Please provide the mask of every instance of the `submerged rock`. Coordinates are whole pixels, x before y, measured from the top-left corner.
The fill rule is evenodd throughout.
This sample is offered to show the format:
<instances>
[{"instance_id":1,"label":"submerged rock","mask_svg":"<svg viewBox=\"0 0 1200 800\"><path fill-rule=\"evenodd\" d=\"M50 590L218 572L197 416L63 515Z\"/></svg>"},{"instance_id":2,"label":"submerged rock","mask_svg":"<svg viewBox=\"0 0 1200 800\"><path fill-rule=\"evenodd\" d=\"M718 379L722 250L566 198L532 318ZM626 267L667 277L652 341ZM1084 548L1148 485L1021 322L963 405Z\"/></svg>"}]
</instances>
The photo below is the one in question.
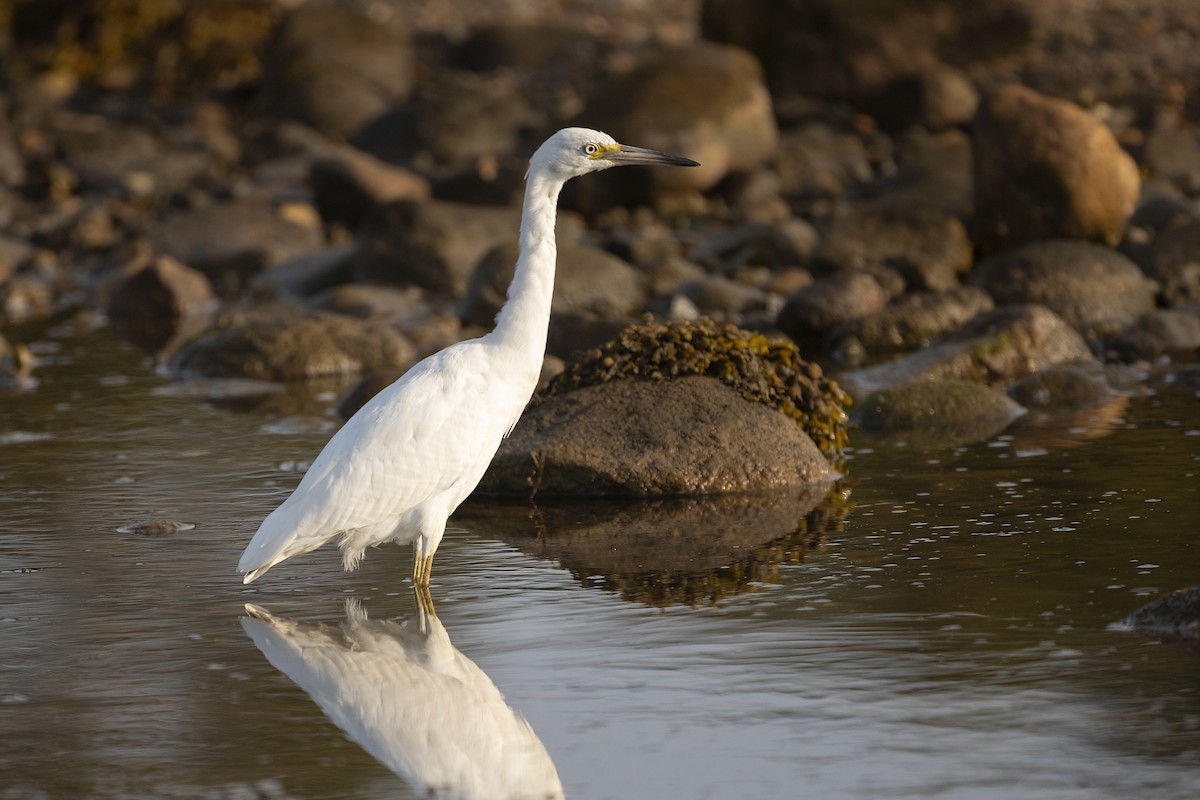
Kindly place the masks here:
<instances>
[{"instance_id":1,"label":"submerged rock","mask_svg":"<svg viewBox=\"0 0 1200 800\"><path fill-rule=\"evenodd\" d=\"M875 393L864 400L857 416L859 424L868 432L915 434L926 444L951 445L984 440L1000 432L1024 412L1023 408L1000 391L979 383L956 379L934 379L917 381Z\"/></svg>"},{"instance_id":2,"label":"submerged rock","mask_svg":"<svg viewBox=\"0 0 1200 800\"><path fill-rule=\"evenodd\" d=\"M172 372L181 377L241 377L269 381L286 381L356 373L375 368L410 363L414 353L412 345L398 332L386 323L376 320L364 320L323 312L274 311L260 314L207 332L180 350L171 361Z\"/></svg>"},{"instance_id":3,"label":"submerged rock","mask_svg":"<svg viewBox=\"0 0 1200 800\"><path fill-rule=\"evenodd\" d=\"M1050 310L1038 305L1005 306L978 316L957 333L926 348L894 361L844 373L838 378L852 397L861 398L874 392L922 379L957 378L1003 387L1017 379L1055 364L1090 360L1093 355L1081 336Z\"/></svg>"},{"instance_id":4,"label":"submerged rock","mask_svg":"<svg viewBox=\"0 0 1200 800\"><path fill-rule=\"evenodd\" d=\"M503 445L479 487L482 494L540 498L608 495L645 496L761 491L832 480L837 474L807 434L791 419L759 403L749 402L732 389L712 378L693 376L668 381L620 380L582 388L549 399L528 410Z\"/></svg>"},{"instance_id":5,"label":"submerged rock","mask_svg":"<svg viewBox=\"0 0 1200 800\"><path fill-rule=\"evenodd\" d=\"M1144 606L1125 618L1123 624L1142 634L1165 642L1183 644L1191 649L1200 651L1200 586L1178 590Z\"/></svg>"}]
</instances>

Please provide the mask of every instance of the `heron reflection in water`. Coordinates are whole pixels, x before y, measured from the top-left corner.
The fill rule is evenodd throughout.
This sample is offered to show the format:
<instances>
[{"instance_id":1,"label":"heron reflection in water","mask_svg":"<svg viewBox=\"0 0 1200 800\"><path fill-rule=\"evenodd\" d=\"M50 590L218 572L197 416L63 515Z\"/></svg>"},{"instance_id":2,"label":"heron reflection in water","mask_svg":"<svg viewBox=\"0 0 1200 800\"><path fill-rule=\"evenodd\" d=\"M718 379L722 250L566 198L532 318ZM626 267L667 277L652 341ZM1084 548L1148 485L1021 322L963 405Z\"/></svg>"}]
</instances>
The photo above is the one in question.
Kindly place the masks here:
<instances>
[{"instance_id":1,"label":"heron reflection in water","mask_svg":"<svg viewBox=\"0 0 1200 800\"><path fill-rule=\"evenodd\" d=\"M301 687L348 737L422 793L435 798L548 800L564 797L560 779L546 749L528 723L508 705L488 675L456 649L436 615L428 592L419 590L417 619L404 622L371 620L356 600L347 601L345 622L337 626L299 623L275 616L259 606L247 603L243 628L272 665Z\"/></svg>"}]
</instances>

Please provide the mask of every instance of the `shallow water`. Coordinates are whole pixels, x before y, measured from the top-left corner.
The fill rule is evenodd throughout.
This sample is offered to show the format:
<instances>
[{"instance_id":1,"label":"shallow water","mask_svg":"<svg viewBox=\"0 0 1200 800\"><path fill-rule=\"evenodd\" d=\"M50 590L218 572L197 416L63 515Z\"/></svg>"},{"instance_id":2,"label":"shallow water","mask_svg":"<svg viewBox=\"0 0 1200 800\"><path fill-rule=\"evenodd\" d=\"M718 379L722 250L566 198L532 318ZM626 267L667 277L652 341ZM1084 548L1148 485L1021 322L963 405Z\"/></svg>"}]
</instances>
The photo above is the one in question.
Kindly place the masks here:
<instances>
[{"instance_id":1,"label":"shallow water","mask_svg":"<svg viewBox=\"0 0 1200 800\"><path fill-rule=\"evenodd\" d=\"M569 798L1127 798L1193 798L1200 789L1200 662L1194 653L1112 628L1110 624L1161 593L1199 582L1200 407L1194 388L1166 387L1128 403L1102 438L1012 435L937 453L855 436L841 513L806 516L805 497L726 506L517 510L470 504L455 519L435 563L432 598L454 652L480 669L537 734ZM0 402L0 798L181 797L407 798L426 795L385 766L387 742L324 709L319 691L351 692L350 678L324 676L324 690L277 669L255 642L243 605L252 602L301 631L326 623L334 640L351 598L373 619L418 622L407 547L372 550L359 573L343 574L337 555L326 549L280 566L251 587L241 586L233 566L260 519L289 492L329 434L313 411L330 401L215 404L170 389L135 351L99 335L41 343L41 391ZM156 518L196 524L176 532L117 529ZM396 664L427 645L395 632ZM720 544L689 558L688 540ZM392 694L387 701L411 710L417 702Z\"/></svg>"}]
</instances>

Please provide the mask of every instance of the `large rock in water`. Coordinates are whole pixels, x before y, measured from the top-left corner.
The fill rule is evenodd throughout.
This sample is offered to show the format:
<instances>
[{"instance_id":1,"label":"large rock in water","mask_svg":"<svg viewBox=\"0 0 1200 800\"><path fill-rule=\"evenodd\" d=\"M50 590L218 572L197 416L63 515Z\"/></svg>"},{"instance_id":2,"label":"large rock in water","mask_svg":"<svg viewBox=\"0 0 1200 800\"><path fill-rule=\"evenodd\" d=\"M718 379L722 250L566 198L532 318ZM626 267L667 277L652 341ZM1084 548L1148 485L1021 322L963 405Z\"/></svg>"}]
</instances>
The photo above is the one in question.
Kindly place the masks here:
<instances>
[{"instance_id":1,"label":"large rock in water","mask_svg":"<svg viewBox=\"0 0 1200 800\"><path fill-rule=\"evenodd\" d=\"M998 433L1024 412L1022 407L1000 391L979 383L955 379L921 380L875 393L866 399L857 415L859 423L865 431L911 435L921 443L947 446L985 440Z\"/></svg>"},{"instance_id":2,"label":"large rock in water","mask_svg":"<svg viewBox=\"0 0 1200 800\"><path fill-rule=\"evenodd\" d=\"M1035 240L1056 237L1089 239L1115 245L1120 241L1139 194L1140 181L1136 164L1117 142L1110 130L1096 117L1072 103L1042 95L1021 85L1009 84L986 96L973 125L975 178L976 243L981 251L992 252Z\"/></svg>"},{"instance_id":3,"label":"large rock in water","mask_svg":"<svg viewBox=\"0 0 1200 800\"><path fill-rule=\"evenodd\" d=\"M923 379L956 378L986 383L993 386L1006 386L1017 379L1056 364L1092 360L1092 354L1083 338L1059 317L1043 306L1007 306L978 316L957 333L929 347L897 360L841 374L838 382L857 400L875 392Z\"/></svg>"},{"instance_id":4,"label":"large rock in water","mask_svg":"<svg viewBox=\"0 0 1200 800\"><path fill-rule=\"evenodd\" d=\"M260 314L225 327L214 328L180 350L171 361L172 373L184 377L234 377L273 381L285 381L354 374L362 371L411 363L414 355L413 347L404 336L382 321L358 319L330 313L289 311Z\"/></svg>"},{"instance_id":5,"label":"large rock in water","mask_svg":"<svg viewBox=\"0 0 1200 800\"><path fill-rule=\"evenodd\" d=\"M667 381L617 380L558 395L528 410L509 438L504 443L479 487L482 494L532 497L620 495L635 496L723 493L766 490L832 480L837 474L801 427L782 413L742 398L737 392L711 377L690 377Z\"/></svg>"}]
</instances>

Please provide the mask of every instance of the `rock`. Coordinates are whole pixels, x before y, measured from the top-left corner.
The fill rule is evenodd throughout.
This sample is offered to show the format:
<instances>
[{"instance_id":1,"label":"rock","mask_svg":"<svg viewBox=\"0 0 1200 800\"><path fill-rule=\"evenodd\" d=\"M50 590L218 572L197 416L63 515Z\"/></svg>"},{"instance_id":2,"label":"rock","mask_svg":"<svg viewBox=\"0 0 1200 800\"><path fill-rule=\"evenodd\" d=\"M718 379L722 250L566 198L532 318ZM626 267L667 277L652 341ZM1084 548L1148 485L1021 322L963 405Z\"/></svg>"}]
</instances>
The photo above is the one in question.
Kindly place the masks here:
<instances>
[{"instance_id":1,"label":"rock","mask_svg":"<svg viewBox=\"0 0 1200 800\"><path fill-rule=\"evenodd\" d=\"M610 495L671 495L761 491L831 480L837 474L796 422L761 404L749 402L714 378L688 377L664 382L629 380L615 381L568 392L529 409L500 450L479 488L485 494L541 498Z\"/></svg>"},{"instance_id":2,"label":"rock","mask_svg":"<svg viewBox=\"0 0 1200 800\"><path fill-rule=\"evenodd\" d=\"M1152 244L1150 274L1159 284L1159 296L1162 303L1168 306L1177 307L1200 301L1200 219L1168 228L1158 235Z\"/></svg>"},{"instance_id":3,"label":"rock","mask_svg":"<svg viewBox=\"0 0 1200 800\"><path fill-rule=\"evenodd\" d=\"M624 197L637 196L636 188L655 187L668 190L712 188L729 173L747 171L767 161L779 140L770 97L763 83L760 69L753 56L737 48L702 42L663 50L627 73L601 85L580 119L608 132L624 143L688 156L701 163L700 167L684 170L629 170L605 178L604 190L624 190Z\"/></svg>"},{"instance_id":4,"label":"rock","mask_svg":"<svg viewBox=\"0 0 1200 800\"><path fill-rule=\"evenodd\" d=\"M520 209L492 207L431 201L423 203L399 202L387 204L369 215L360 236L355 275L359 281L396 285L416 285L433 292L462 296L465 292L476 266L484 255L496 246L510 242L520 223Z\"/></svg>"},{"instance_id":5,"label":"rock","mask_svg":"<svg viewBox=\"0 0 1200 800\"><path fill-rule=\"evenodd\" d=\"M107 315L121 334L141 347L157 352L174 340L200 332L209 324L216 310L216 300L210 282L204 274L188 267L169 257L163 256L129 274L114 287L107 302Z\"/></svg>"},{"instance_id":6,"label":"rock","mask_svg":"<svg viewBox=\"0 0 1200 800\"><path fill-rule=\"evenodd\" d=\"M1144 606L1126 617L1122 624L1146 636L1166 642L1182 644L1200 652L1200 587L1192 587L1175 591Z\"/></svg>"},{"instance_id":7,"label":"rock","mask_svg":"<svg viewBox=\"0 0 1200 800\"><path fill-rule=\"evenodd\" d=\"M270 381L284 381L353 374L366 370L411 363L413 346L400 334L382 321L357 319L321 312L276 311L259 313L224 327L214 328L182 348L171 360L171 370L178 377L239 377Z\"/></svg>"},{"instance_id":8,"label":"rock","mask_svg":"<svg viewBox=\"0 0 1200 800\"><path fill-rule=\"evenodd\" d=\"M517 150L524 132L544 126L546 122L520 93L515 81L507 74L486 75L442 70L423 82L412 104L414 132L418 147L429 154L437 163L453 165L506 155Z\"/></svg>"},{"instance_id":9,"label":"rock","mask_svg":"<svg viewBox=\"0 0 1200 800\"><path fill-rule=\"evenodd\" d=\"M1155 307L1155 286L1132 261L1115 251L1099 245L1079 241L1054 240L1032 243L988 259L979 265L972 276L972 283L986 290L998 304L1040 304L1049 308L1078 330L1088 335L1103 337L1128 326L1139 316Z\"/></svg>"},{"instance_id":10,"label":"rock","mask_svg":"<svg viewBox=\"0 0 1200 800\"><path fill-rule=\"evenodd\" d=\"M39 382L33 375L35 359L28 347L21 343L10 343L4 336L0 334L0 393L21 393L35 389Z\"/></svg>"},{"instance_id":11,"label":"rock","mask_svg":"<svg viewBox=\"0 0 1200 800\"><path fill-rule=\"evenodd\" d=\"M881 178L870 185L869 190L874 199L873 204L896 208L930 208L966 221L972 216L974 203L973 155L969 137L961 131L951 130L935 136L910 139L897 155L897 168L895 173Z\"/></svg>"},{"instance_id":12,"label":"rock","mask_svg":"<svg viewBox=\"0 0 1200 800\"><path fill-rule=\"evenodd\" d=\"M567 244L559 246L551 315L584 313L624 320L641 309L647 297L643 279L635 269L618 257L597 248ZM516 244L508 243L493 248L480 261L473 273L459 314L468 323L490 328L505 299L508 286L512 279L518 252Z\"/></svg>"},{"instance_id":13,"label":"rock","mask_svg":"<svg viewBox=\"0 0 1200 800\"><path fill-rule=\"evenodd\" d=\"M367 153L348 146L335 148L329 155L314 160L309 173L309 184L313 191L315 205L323 220L328 224L337 223L355 232L374 208L395 201L422 201L429 198L430 190L428 182L420 176L406 169L388 164Z\"/></svg>"},{"instance_id":14,"label":"rock","mask_svg":"<svg viewBox=\"0 0 1200 800\"><path fill-rule=\"evenodd\" d=\"M1175 115L1160 114L1153 129L1147 137L1144 152L1145 163L1150 174L1164 178L1190 195L1195 195L1200 189L1200 137L1194 127Z\"/></svg>"},{"instance_id":15,"label":"rock","mask_svg":"<svg viewBox=\"0 0 1200 800\"><path fill-rule=\"evenodd\" d=\"M959 276L969 270L972 262L972 246L963 223L952 216L929 208L866 207L836 215L831 220L815 256L816 261L844 271L884 266L899 270L909 287L936 291L952 288L959 284Z\"/></svg>"},{"instance_id":16,"label":"rock","mask_svg":"<svg viewBox=\"0 0 1200 800\"><path fill-rule=\"evenodd\" d=\"M721 276L707 276L700 279L688 282L679 287L676 296L686 297L702 315L718 320L740 320L749 312L765 310L771 302L767 292L744 282Z\"/></svg>"},{"instance_id":17,"label":"rock","mask_svg":"<svg viewBox=\"0 0 1200 800\"><path fill-rule=\"evenodd\" d=\"M953 445L985 440L998 433L1025 411L1020 406L1000 391L979 383L951 378L947 379L924 379L874 393L865 399L856 415L863 431L897 434L915 434L923 444Z\"/></svg>"},{"instance_id":18,"label":"rock","mask_svg":"<svg viewBox=\"0 0 1200 800\"><path fill-rule=\"evenodd\" d=\"M62 152L63 160L79 181L79 188L84 191L163 197L186 188L213 168L214 160L210 154L199 148L181 143L170 143L141 126L117 124L99 115L60 113L52 117L50 134Z\"/></svg>"},{"instance_id":19,"label":"rock","mask_svg":"<svg viewBox=\"0 0 1200 800\"><path fill-rule=\"evenodd\" d=\"M50 279L35 272L25 272L17 274L0 284L0 326L16 325L46 318L54 311L57 295L57 290Z\"/></svg>"},{"instance_id":20,"label":"rock","mask_svg":"<svg viewBox=\"0 0 1200 800\"><path fill-rule=\"evenodd\" d=\"M1060 364L1038 371L1015 382L1008 389L1009 396L1022 406L1032 411L1075 411L1100 405L1109 401L1114 395L1099 363L1085 362L1080 364Z\"/></svg>"},{"instance_id":21,"label":"rock","mask_svg":"<svg viewBox=\"0 0 1200 800\"><path fill-rule=\"evenodd\" d=\"M888 298L874 277L861 272L840 272L817 280L811 285L801 289L788 298L776 321L777 328L798 342L818 340L837 326L877 313L885 307Z\"/></svg>"},{"instance_id":22,"label":"rock","mask_svg":"<svg viewBox=\"0 0 1200 800\"><path fill-rule=\"evenodd\" d=\"M417 287L396 287L354 283L338 285L311 300L309 307L358 318L384 318L391 324L402 329L414 321L428 317L432 312L424 291Z\"/></svg>"},{"instance_id":23,"label":"rock","mask_svg":"<svg viewBox=\"0 0 1200 800\"><path fill-rule=\"evenodd\" d=\"M811 121L783 131L772 163L781 183L781 190L786 196L806 201L821 200L835 200L842 197L849 188L869 182L874 174L871 164L871 158L861 137L854 132L840 131L824 121Z\"/></svg>"},{"instance_id":24,"label":"rock","mask_svg":"<svg viewBox=\"0 0 1200 800\"><path fill-rule=\"evenodd\" d=\"M775 269L807 263L817 245L818 236L812 225L802 219L790 218L769 224L743 225L713 233L692 248L690 259L716 272L727 272L747 265L768 267Z\"/></svg>"},{"instance_id":25,"label":"rock","mask_svg":"<svg viewBox=\"0 0 1200 800\"><path fill-rule=\"evenodd\" d=\"M227 297L234 296L248 286L253 277L277 264L318 249L322 244L322 233L315 227L299 224L285 217L265 200L254 198L173 213L151 232L151 239L157 250L207 275L220 295Z\"/></svg>"},{"instance_id":26,"label":"rock","mask_svg":"<svg viewBox=\"0 0 1200 800\"><path fill-rule=\"evenodd\" d=\"M1121 362L1150 361L1166 356L1185 361L1196 360L1200 355L1200 314L1192 311L1168 309L1155 309L1144 314L1126 328L1106 341L1106 351Z\"/></svg>"},{"instance_id":27,"label":"rock","mask_svg":"<svg viewBox=\"0 0 1200 800\"><path fill-rule=\"evenodd\" d=\"M379 20L341 6L302 6L286 14L265 54L260 94L267 113L298 119L335 138L345 138L362 125L407 98L413 81L414 59L408 34L395 15L391 20Z\"/></svg>"},{"instance_id":28,"label":"rock","mask_svg":"<svg viewBox=\"0 0 1200 800\"><path fill-rule=\"evenodd\" d=\"M1037 16L1033 7L1019 0L1003 0L982 4L967 4L941 0L930 2L896 2L892 0L805 0L782 3L772 0L704 0L701 15L701 33L705 38L739 45L751 49L762 62L773 95L782 103L800 95L853 99L869 98L899 77L931 69L945 61L963 66L1021 53L1031 44Z\"/></svg>"},{"instance_id":29,"label":"rock","mask_svg":"<svg viewBox=\"0 0 1200 800\"><path fill-rule=\"evenodd\" d=\"M251 294L258 299L303 299L353 279L356 249L353 244L343 244L294 257L254 276L250 283Z\"/></svg>"},{"instance_id":30,"label":"rock","mask_svg":"<svg viewBox=\"0 0 1200 800\"><path fill-rule=\"evenodd\" d=\"M926 346L945 335L954 333L979 314L993 309L994 305L990 296L979 288L959 286L943 291L935 292L919 291L899 297L874 314L841 325L830 333L829 348L841 362L850 366L859 366L866 360L891 353L913 350Z\"/></svg>"},{"instance_id":31,"label":"rock","mask_svg":"<svg viewBox=\"0 0 1200 800\"><path fill-rule=\"evenodd\" d=\"M900 75L869 101L868 107L886 130L903 131L918 125L931 132L969 123L975 115L979 102L979 94L967 76L958 69L942 65L936 65L922 71Z\"/></svg>"},{"instance_id":32,"label":"rock","mask_svg":"<svg viewBox=\"0 0 1200 800\"><path fill-rule=\"evenodd\" d=\"M1081 336L1054 313L1042 306L1005 306L977 317L960 331L920 351L891 362L843 373L838 380L852 397L861 399L874 392L919 380L957 378L999 386L1005 386L1020 378L1056 364L1092 359L1091 352Z\"/></svg>"},{"instance_id":33,"label":"rock","mask_svg":"<svg viewBox=\"0 0 1200 800\"><path fill-rule=\"evenodd\" d=\"M1089 239L1115 246L1119 242L1138 197L1140 185L1137 166L1099 119L1069 102L1048 97L1016 84L1007 84L986 95L973 125L975 182L976 243L983 252L992 252L1040 239L1059 237Z\"/></svg>"}]
</instances>

